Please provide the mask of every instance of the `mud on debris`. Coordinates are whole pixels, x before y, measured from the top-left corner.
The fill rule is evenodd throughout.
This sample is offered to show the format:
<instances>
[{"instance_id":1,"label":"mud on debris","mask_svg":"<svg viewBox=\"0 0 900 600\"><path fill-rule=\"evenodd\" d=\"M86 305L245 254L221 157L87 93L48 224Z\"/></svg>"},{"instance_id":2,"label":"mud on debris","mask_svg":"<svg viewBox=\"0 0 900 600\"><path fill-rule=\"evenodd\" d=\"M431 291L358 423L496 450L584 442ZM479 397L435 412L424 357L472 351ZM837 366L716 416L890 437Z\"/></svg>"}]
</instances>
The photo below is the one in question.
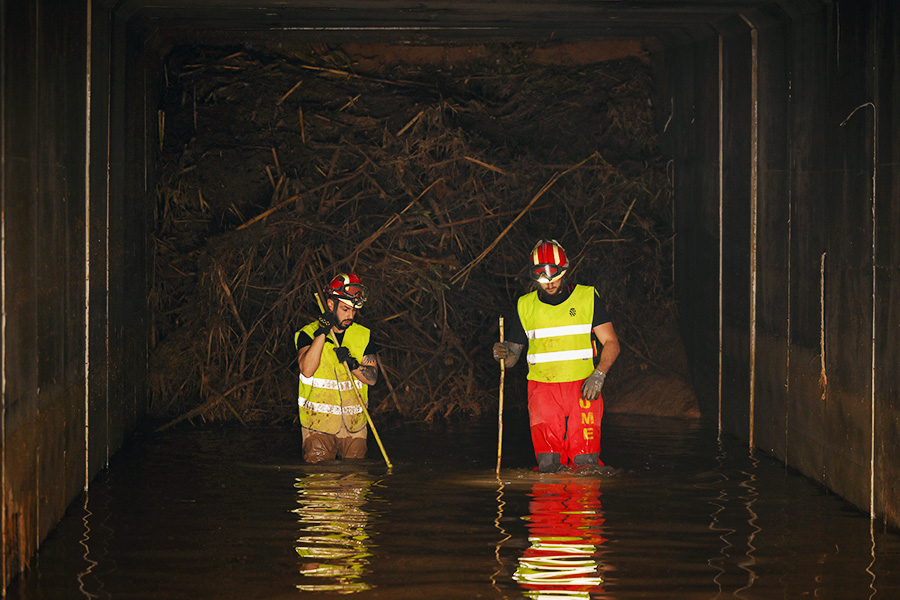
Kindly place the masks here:
<instances>
[{"instance_id":1,"label":"mud on debris","mask_svg":"<svg viewBox=\"0 0 900 600\"><path fill-rule=\"evenodd\" d=\"M340 270L354 270L370 288L372 297L359 316L380 347L381 380L370 392L371 413L424 421L477 416L496 408L500 369L490 356L490 345L499 338L498 315L511 317L516 297L530 288L524 269L527 252L539 238L558 238L571 254L570 279L599 287L624 348L603 392L609 409L628 410L615 397L638 381L686 381L670 280L672 247L671 192L652 119L650 68L640 57L567 67L529 64L526 47L497 46L484 58L450 64L385 64L362 71L344 50L319 46L278 54L245 48L195 47L173 49L165 63L155 221L152 314L151 394L153 415L175 419L277 421L295 418L297 369L293 333L319 313L313 296ZM508 373L507 381L525 379L519 366Z\"/></svg>"}]
</instances>

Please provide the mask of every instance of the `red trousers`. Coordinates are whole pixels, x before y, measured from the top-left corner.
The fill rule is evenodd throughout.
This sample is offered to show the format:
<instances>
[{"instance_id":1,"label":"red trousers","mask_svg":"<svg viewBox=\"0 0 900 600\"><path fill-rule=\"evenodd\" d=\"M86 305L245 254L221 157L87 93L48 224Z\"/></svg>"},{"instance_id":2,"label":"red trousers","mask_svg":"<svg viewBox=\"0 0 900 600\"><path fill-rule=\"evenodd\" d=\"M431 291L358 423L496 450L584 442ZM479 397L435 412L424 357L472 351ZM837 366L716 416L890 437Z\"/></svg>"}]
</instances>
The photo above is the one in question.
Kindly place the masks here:
<instances>
[{"instance_id":1,"label":"red trousers","mask_svg":"<svg viewBox=\"0 0 900 600\"><path fill-rule=\"evenodd\" d=\"M582 400L581 387L584 380L560 383L547 383L528 380L528 404L531 432L534 450L540 464L540 454L559 454L559 462L563 465L582 464L604 464L599 459L603 403L602 396L593 401Z\"/></svg>"}]
</instances>

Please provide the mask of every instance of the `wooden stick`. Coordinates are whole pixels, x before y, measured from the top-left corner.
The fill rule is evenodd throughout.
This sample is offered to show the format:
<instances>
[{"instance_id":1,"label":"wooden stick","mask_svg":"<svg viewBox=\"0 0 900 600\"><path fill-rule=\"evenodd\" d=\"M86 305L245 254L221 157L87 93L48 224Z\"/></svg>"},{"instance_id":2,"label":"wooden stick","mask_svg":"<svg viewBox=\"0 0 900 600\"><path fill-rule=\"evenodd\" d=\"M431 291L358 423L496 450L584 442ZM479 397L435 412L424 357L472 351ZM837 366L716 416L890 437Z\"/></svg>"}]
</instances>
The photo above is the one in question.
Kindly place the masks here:
<instances>
[{"instance_id":1,"label":"wooden stick","mask_svg":"<svg viewBox=\"0 0 900 600\"><path fill-rule=\"evenodd\" d=\"M389 390L389 395L393 395L393 400L398 413L402 414L402 410L397 399L396 395L394 393L394 388L390 380L386 369L383 363L380 358L376 356L377 366L381 372L387 386Z\"/></svg>"},{"instance_id":2,"label":"wooden stick","mask_svg":"<svg viewBox=\"0 0 900 600\"><path fill-rule=\"evenodd\" d=\"M351 387L355 391L357 400L364 413L367 422L373 433L388 468L392 468L392 464L389 459L387 454L361 395L355 384L356 379L346 362L342 362L351 383ZM320 311L324 313L324 306L318 292L315 295ZM333 332L329 332L336 347L341 347L337 339Z\"/></svg>"},{"instance_id":3,"label":"wooden stick","mask_svg":"<svg viewBox=\"0 0 900 600\"><path fill-rule=\"evenodd\" d=\"M500 376L499 399L498 434L498 443L496 473L499 475L501 463L503 428L503 411L505 372L505 359L500 360ZM504 318L501 316L499 319L500 343L504 343Z\"/></svg>"},{"instance_id":4,"label":"wooden stick","mask_svg":"<svg viewBox=\"0 0 900 600\"><path fill-rule=\"evenodd\" d=\"M633 207L637 200L637 198L634 198L631 203L617 231L617 234L621 232L628 218L632 211Z\"/></svg>"},{"instance_id":5,"label":"wooden stick","mask_svg":"<svg viewBox=\"0 0 900 600\"><path fill-rule=\"evenodd\" d=\"M247 424L226 397L228 393L222 394L207 385L206 388L210 392L208 400L201 405L185 413L163 425L157 428L156 431L160 432L168 429L185 420L188 420L208 410L210 410L217 404L221 402L232 412L242 425L247 426Z\"/></svg>"},{"instance_id":6,"label":"wooden stick","mask_svg":"<svg viewBox=\"0 0 900 600\"><path fill-rule=\"evenodd\" d=\"M401 87L414 87L431 89L435 89L435 86L414 81L400 80L389 80L359 75L348 71L314 66L310 65L300 65L300 67L305 69L329 73L342 76L348 78L358 79L373 82Z\"/></svg>"},{"instance_id":7,"label":"wooden stick","mask_svg":"<svg viewBox=\"0 0 900 600\"><path fill-rule=\"evenodd\" d=\"M479 165L492 171L496 172L500 174L507 175L507 173L498 167L492 165L471 157L465 156L464 155L464 159Z\"/></svg>"},{"instance_id":8,"label":"wooden stick","mask_svg":"<svg viewBox=\"0 0 900 600\"><path fill-rule=\"evenodd\" d=\"M231 291L225 279L224 271L219 263L215 263L217 273L220 284L223 289L230 308L235 317L245 339L248 335L247 330L239 313Z\"/></svg>"},{"instance_id":9,"label":"wooden stick","mask_svg":"<svg viewBox=\"0 0 900 600\"><path fill-rule=\"evenodd\" d=\"M271 214L279 210L283 207L299 198L299 195L295 195L279 203L275 206L265 211L236 228L237 231L248 227L260 220L264 219Z\"/></svg>"},{"instance_id":10,"label":"wooden stick","mask_svg":"<svg viewBox=\"0 0 900 600\"><path fill-rule=\"evenodd\" d=\"M299 106L298 109L299 121L301 132L301 140L304 145L306 144L305 125L302 106Z\"/></svg>"},{"instance_id":11,"label":"wooden stick","mask_svg":"<svg viewBox=\"0 0 900 600\"><path fill-rule=\"evenodd\" d=\"M397 134L398 137L402 135L424 114L424 110L415 115Z\"/></svg>"},{"instance_id":12,"label":"wooden stick","mask_svg":"<svg viewBox=\"0 0 900 600\"><path fill-rule=\"evenodd\" d=\"M519 213L506 227L500 234L479 256L474 259L464 268L451 278L451 283L455 284L462 279L467 277L469 273L482 259L486 257L503 238L515 224L518 220L522 218L541 196L545 193L563 176L579 168L599 154L595 153L572 166L563 172L554 174L541 189ZM464 281L461 287L466 286Z\"/></svg>"},{"instance_id":13,"label":"wooden stick","mask_svg":"<svg viewBox=\"0 0 900 600\"><path fill-rule=\"evenodd\" d=\"M277 153L275 148L273 146L271 150L272 152L276 169L278 174L281 175L281 168Z\"/></svg>"},{"instance_id":14,"label":"wooden stick","mask_svg":"<svg viewBox=\"0 0 900 600\"><path fill-rule=\"evenodd\" d=\"M280 105L302 84L302 80L300 80L286 93L279 99L276 105Z\"/></svg>"},{"instance_id":15,"label":"wooden stick","mask_svg":"<svg viewBox=\"0 0 900 600\"><path fill-rule=\"evenodd\" d=\"M501 218L512 214L516 214L519 211L506 211L501 213L487 214L476 217L468 218L446 223L441 223L434 226L438 229L444 229L466 224L477 222L482 222L491 219ZM414 229L401 232L398 235L402 236L415 235L432 231L432 228L427 228ZM532 208L532 212L543 209L549 208L553 206L552 204L546 204Z\"/></svg>"},{"instance_id":16,"label":"wooden stick","mask_svg":"<svg viewBox=\"0 0 900 600\"><path fill-rule=\"evenodd\" d=\"M442 177L433 182L415 198L401 211L390 218L372 234L364 240L348 255L343 259L331 263L331 267L334 268L348 262L356 257L361 252L370 246L385 230L396 222L405 213L420 200L423 196L443 179Z\"/></svg>"}]
</instances>

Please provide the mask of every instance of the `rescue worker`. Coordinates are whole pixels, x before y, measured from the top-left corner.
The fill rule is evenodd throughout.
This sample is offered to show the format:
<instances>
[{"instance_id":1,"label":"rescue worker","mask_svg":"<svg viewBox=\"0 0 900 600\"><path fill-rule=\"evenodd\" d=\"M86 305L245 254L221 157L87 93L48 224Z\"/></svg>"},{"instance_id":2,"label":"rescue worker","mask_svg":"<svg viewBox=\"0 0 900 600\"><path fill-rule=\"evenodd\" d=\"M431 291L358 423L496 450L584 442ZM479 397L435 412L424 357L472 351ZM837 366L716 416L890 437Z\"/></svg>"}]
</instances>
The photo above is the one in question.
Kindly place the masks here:
<instances>
[{"instance_id":1,"label":"rescue worker","mask_svg":"<svg viewBox=\"0 0 900 600\"><path fill-rule=\"evenodd\" d=\"M367 426L365 412L360 404L360 399L367 405L368 387L377 381L376 347L371 341L369 329L355 322L356 316L368 298L368 290L354 273L342 273L333 278L325 290L325 312L294 334L300 370L298 403L302 434L302 449L304 462L315 463L336 458L357 459L365 457L367 446ZM344 362L353 375L349 378Z\"/></svg>"},{"instance_id":2,"label":"rescue worker","mask_svg":"<svg viewBox=\"0 0 900 600\"><path fill-rule=\"evenodd\" d=\"M493 345L493 356L497 361L506 360L505 367L513 367L527 345L528 381L528 406L531 434L539 472L555 472L563 468L603 464L600 460L600 433L603 410L602 387L607 373L619 354L619 342L609 316L594 287L563 282L569 264L564 248L555 240L540 240L531 251L530 275L537 285L537 289L519 298L517 304L518 319L512 319L507 340ZM596 350L591 334L603 347L595 367Z\"/></svg>"}]
</instances>

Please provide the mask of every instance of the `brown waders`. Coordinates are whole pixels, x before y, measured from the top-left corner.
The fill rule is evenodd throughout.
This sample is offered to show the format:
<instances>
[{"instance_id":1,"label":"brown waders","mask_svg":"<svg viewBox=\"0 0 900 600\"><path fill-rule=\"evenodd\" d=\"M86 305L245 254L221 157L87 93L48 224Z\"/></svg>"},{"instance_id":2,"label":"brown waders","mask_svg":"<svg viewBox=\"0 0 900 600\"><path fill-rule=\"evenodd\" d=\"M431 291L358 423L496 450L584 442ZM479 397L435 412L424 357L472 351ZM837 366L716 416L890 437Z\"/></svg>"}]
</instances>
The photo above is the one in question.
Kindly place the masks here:
<instances>
[{"instance_id":1,"label":"brown waders","mask_svg":"<svg viewBox=\"0 0 900 600\"><path fill-rule=\"evenodd\" d=\"M365 427L359 432L349 432L342 426L341 431L336 434L328 434L315 431L302 427L302 444L303 460L308 463L316 463L337 458L350 459L361 459L365 457L367 446L367 431Z\"/></svg>"}]
</instances>

